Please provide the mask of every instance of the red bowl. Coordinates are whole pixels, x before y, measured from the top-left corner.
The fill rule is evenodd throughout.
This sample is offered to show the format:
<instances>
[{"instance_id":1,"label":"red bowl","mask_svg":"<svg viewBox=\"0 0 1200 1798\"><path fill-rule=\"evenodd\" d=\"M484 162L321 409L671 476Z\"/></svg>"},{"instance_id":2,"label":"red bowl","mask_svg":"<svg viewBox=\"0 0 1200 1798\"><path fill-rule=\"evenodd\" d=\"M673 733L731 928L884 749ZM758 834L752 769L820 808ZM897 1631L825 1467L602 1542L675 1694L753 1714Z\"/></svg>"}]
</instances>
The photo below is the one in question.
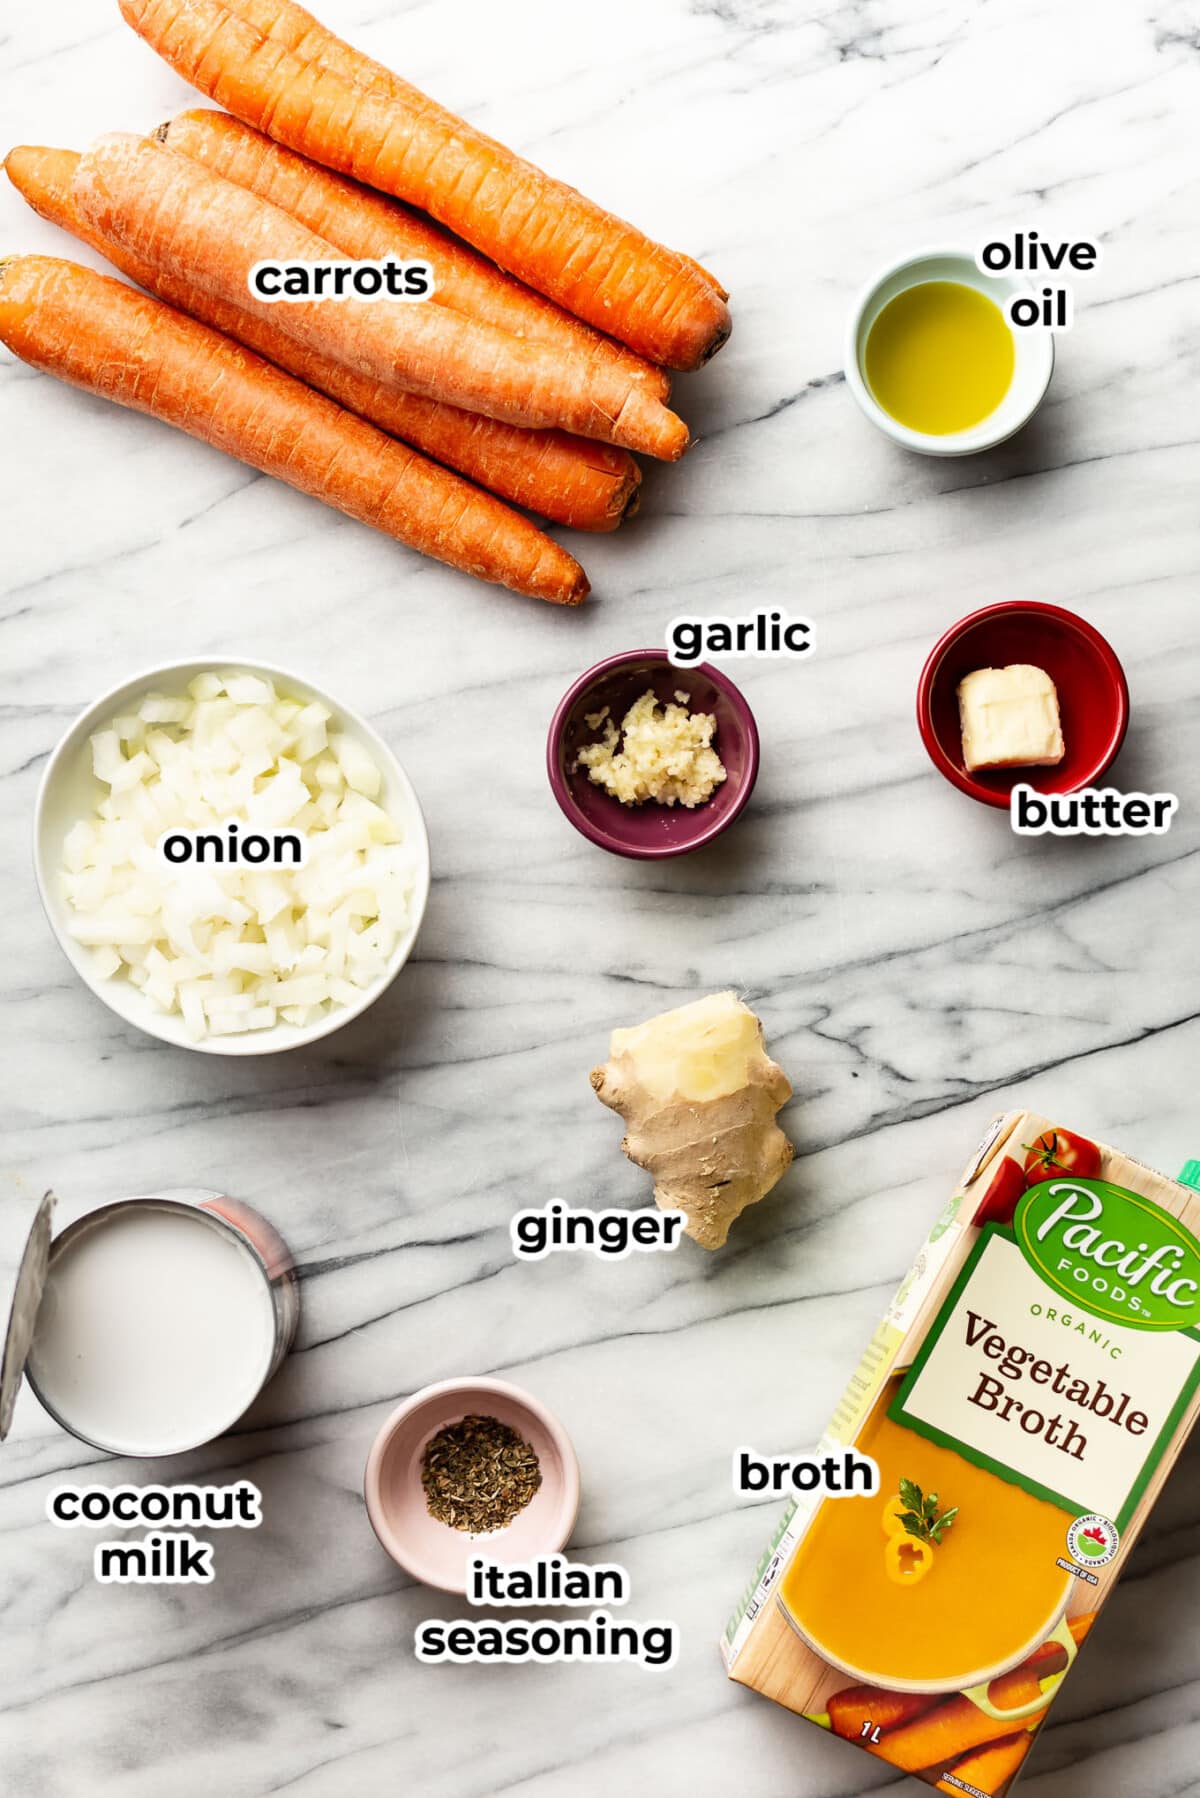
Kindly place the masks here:
<instances>
[{"instance_id":1,"label":"red bowl","mask_svg":"<svg viewBox=\"0 0 1200 1798\"><path fill-rule=\"evenodd\" d=\"M1064 609L1030 600L989 605L959 621L938 641L923 669L917 691L917 722L925 747L936 768L955 786L978 801L1008 810L1012 788L1020 782L1043 794L1066 794L1094 784L1106 773L1120 749L1128 726L1129 696L1124 670L1109 643L1087 621ZM964 767L957 690L960 680L977 669L1015 664L1028 663L1044 669L1057 687L1066 753L1061 764L970 773Z\"/></svg>"},{"instance_id":2,"label":"red bowl","mask_svg":"<svg viewBox=\"0 0 1200 1798\"><path fill-rule=\"evenodd\" d=\"M612 853L641 860L685 854L713 840L735 820L751 797L759 767L759 737L751 709L733 682L710 665L681 668L672 665L663 650L639 650L609 657L578 678L557 706L547 738L547 770L552 790L563 813L583 836ZM628 808L590 780L586 769L576 768L577 752L601 734L587 726L586 717L607 708L618 725L631 704L650 687L661 705L673 700L676 691L687 693L690 710L716 715L715 746L728 776L707 802L693 809L652 804Z\"/></svg>"}]
</instances>

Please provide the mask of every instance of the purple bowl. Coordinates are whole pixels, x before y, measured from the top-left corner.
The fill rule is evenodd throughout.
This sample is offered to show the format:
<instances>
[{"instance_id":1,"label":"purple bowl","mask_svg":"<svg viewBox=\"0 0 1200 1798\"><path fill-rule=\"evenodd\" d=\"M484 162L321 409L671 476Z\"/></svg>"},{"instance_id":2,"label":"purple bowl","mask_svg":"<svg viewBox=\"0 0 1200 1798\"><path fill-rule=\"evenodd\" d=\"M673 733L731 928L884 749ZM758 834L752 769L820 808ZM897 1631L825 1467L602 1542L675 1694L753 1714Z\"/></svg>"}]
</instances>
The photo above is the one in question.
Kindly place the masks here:
<instances>
[{"instance_id":1,"label":"purple bowl","mask_svg":"<svg viewBox=\"0 0 1200 1798\"><path fill-rule=\"evenodd\" d=\"M684 669L672 665L663 650L638 650L609 657L588 670L570 687L554 713L547 742L547 772L559 808L580 833L609 852L632 858L653 859L688 853L713 840L735 820L751 797L759 767L759 739L754 717L744 697L728 678L708 664ZM717 724L714 744L728 775L707 802L692 809L651 803L629 808L590 781L586 769L575 769L579 750L598 739L600 732L588 728L584 719L606 707L618 725L631 704L650 687L661 705L673 700L676 691L688 693L689 710L715 713Z\"/></svg>"}]
</instances>

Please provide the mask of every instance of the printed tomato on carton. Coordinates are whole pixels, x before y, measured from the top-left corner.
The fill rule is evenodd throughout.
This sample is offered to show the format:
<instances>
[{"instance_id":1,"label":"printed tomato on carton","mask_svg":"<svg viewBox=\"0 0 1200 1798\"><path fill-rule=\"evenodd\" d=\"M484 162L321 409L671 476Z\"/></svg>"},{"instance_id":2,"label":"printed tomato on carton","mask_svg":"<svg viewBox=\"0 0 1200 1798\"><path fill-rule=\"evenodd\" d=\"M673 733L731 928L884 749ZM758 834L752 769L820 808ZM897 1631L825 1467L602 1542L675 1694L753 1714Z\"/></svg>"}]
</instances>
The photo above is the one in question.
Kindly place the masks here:
<instances>
[{"instance_id":1,"label":"printed tomato on carton","mask_svg":"<svg viewBox=\"0 0 1200 1798\"><path fill-rule=\"evenodd\" d=\"M1007 1155L1000 1160L972 1218L973 1225L980 1227L990 1223L1008 1224L1012 1222L1016 1206L1028 1186L1024 1166Z\"/></svg>"},{"instance_id":2,"label":"printed tomato on carton","mask_svg":"<svg viewBox=\"0 0 1200 1798\"><path fill-rule=\"evenodd\" d=\"M1017 1204L1028 1188L1061 1175L1095 1179L1100 1173L1101 1153L1095 1143L1072 1132L1056 1127L1039 1134L1032 1143L1020 1145L1026 1151L1023 1163L1006 1154L998 1164L972 1218L973 1225L980 1228L991 1223L1007 1225L1012 1223Z\"/></svg>"},{"instance_id":3,"label":"printed tomato on carton","mask_svg":"<svg viewBox=\"0 0 1200 1798\"><path fill-rule=\"evenodd\" d=\"M1096 1144L1088 1139L1056 1127L1039 1135L1027 1148L1024 1169L1026 1185L1032 1186L1065 1174L1083 1178L1097 1178L1101 1168L1101 1154Z\"/></svg>"}]
</instances>

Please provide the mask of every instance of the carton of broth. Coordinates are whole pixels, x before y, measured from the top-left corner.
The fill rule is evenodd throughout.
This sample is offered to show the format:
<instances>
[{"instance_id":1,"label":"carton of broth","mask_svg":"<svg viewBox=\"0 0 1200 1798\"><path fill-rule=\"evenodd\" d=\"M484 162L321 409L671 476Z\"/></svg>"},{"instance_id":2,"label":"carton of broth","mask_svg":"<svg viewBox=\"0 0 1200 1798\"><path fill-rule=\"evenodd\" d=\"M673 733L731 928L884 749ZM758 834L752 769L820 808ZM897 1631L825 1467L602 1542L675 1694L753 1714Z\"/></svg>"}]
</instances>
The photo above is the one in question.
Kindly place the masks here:
<instances>
[{"instance_id":1,"label":"carton of broth","mask_svg":"<svg viewBox=\"0 0 1200 1798\"><path fill-rule=\"evenodd\" d=\"M1024 1110L995 1120L869 1344L820 1447L829 1454L852 1448L878 1465L878 1489L872 1496L806 1496L789 1509L721 1643L729 1676L943 1792L1000 1798L1011 1786L1200 1409L1200 1192Z\"/></svg>"}]
</instances>

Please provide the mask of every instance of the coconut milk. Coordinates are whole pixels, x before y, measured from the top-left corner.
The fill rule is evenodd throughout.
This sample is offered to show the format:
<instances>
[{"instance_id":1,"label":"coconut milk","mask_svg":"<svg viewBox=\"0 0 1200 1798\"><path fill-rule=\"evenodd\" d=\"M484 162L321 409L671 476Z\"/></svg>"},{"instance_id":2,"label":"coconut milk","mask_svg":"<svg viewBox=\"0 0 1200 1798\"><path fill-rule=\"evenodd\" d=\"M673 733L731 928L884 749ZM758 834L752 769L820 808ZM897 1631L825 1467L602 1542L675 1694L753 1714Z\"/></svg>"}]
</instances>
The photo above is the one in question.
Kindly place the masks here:
<instances>
[{"instance_id":1,"label":"coconut milk","mask_svg":"<svg viewBox=\"0 0 1200 1798\"><path fill-rule=\"evenodd\" d=\"M252 1402L273 1370L277 1346L276 1314L269 1277L235 1230L196 1207L145 1199L114 1206L83 1220L55 1243L26 1369L41 1402L69 1429L97 1446L132 1455L166 1455L194 1447L226 1431Z\"/></svg>"}]
</instances>

